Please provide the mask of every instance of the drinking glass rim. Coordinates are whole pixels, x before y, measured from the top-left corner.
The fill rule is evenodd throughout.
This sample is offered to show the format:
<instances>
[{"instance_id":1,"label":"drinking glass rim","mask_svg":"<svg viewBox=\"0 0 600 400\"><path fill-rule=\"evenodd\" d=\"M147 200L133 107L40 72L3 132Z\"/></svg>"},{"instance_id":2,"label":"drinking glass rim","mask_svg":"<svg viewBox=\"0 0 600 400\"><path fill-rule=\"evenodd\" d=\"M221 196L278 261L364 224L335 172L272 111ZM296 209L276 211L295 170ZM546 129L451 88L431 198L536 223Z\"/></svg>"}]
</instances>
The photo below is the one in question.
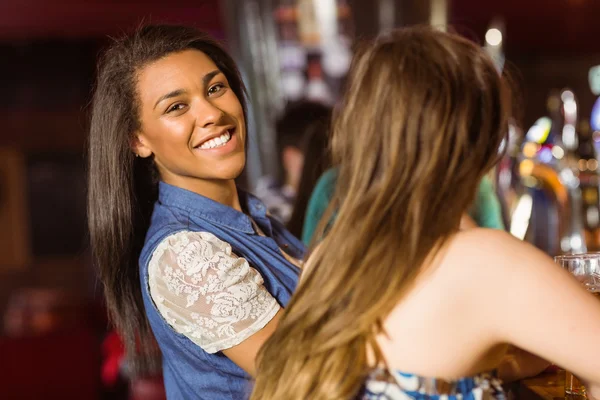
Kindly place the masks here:
<instances>
[{"instance_id":1,"label":"drinking glass rim","mask_svg":"<svg viewBox=\"0 0 600 400\"><path fill-rule=\"evenodd\" d=\"M567 254L555 256L554 259L555 261L560 260L566 260L587 259L600 259L600 252L586 252L588 253L571 254Z\"/></svg>"}]
</instances>

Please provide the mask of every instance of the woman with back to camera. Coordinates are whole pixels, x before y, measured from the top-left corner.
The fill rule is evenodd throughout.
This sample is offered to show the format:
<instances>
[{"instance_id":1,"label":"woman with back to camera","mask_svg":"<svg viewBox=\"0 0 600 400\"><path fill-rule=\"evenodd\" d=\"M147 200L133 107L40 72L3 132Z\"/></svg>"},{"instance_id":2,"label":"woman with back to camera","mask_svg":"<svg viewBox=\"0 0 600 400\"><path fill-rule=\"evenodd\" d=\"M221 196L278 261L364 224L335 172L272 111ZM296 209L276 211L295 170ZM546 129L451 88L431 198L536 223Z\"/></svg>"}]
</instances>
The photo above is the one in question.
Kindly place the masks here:
<instances>
[{"instance_id":1,"label":"woman with back to camera","mask_svg":"<svg viewBox=\"0 0 600 400\"><path fill-rule=\"evenodd\" d=\"M336 218L308 261L302 279L277 328L259 354L258 374L252 399L321 399L504 398L501 385L495 373L510 344L562 366L588 382L591 396L597 395L600 381L600 348L596 345L600 330L600 304L548 256L502 231L476 228L459 231L461 217L472 204L481 177L495 164L506 127L506 107L501 80L490 58L475 44L459 36L424 28L409 28L390 33L364 49L354 61L344 100L333 126L332 151L340 170L334 201L328 211L336 210Z\"/></svg>"},{"instance_id":2,"label":"woman with back to camera","mask_svg":"<svg viewBox=\"0 0 600 400\"><path fill-rule=\"evenodd\" d=\"M93 252L99 267L111 316L127 345L128 354L137 370L143 368L155 339L160 347L166 391L169 399L241 399L248 397L257 351L274 328L297 283L304 247L283 226L266 215L264 205L254 197L237 189L235 181L244 168L247 134L243 84L236 66L231 57L208 37L192 28L178 26L153 25L143 27L132 35L114 43L101 59L93 102L89 149L89 225Z\"/></svg>"}]
</instances>

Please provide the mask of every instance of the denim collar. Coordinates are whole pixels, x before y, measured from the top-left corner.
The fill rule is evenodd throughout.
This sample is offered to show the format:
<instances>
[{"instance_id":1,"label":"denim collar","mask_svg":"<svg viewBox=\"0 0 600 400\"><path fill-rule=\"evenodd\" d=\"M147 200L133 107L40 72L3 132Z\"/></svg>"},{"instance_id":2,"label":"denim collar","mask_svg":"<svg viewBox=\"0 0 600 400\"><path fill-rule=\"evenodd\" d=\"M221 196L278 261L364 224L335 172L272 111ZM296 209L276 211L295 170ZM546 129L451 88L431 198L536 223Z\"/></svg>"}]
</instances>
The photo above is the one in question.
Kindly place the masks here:
<instances>
[{"instance_id":1,"label":"denim collar","mask_svg":"<svg viewBox=\"0 0 600 400\"><path fill-rule=\"evenodd\" d=\"M171 185L161 181L159 184L159 192L158 201L167 206L182 209L196 216L218 225L250 234L255 233L250 217L255 220L259 220L263 221L268 220L266 216L266 208L260 200L252 195L238 189L240 203L243 209L247 210L248 215L233 208L210 199L194 192Z\"/></svg>"}]
</instances>

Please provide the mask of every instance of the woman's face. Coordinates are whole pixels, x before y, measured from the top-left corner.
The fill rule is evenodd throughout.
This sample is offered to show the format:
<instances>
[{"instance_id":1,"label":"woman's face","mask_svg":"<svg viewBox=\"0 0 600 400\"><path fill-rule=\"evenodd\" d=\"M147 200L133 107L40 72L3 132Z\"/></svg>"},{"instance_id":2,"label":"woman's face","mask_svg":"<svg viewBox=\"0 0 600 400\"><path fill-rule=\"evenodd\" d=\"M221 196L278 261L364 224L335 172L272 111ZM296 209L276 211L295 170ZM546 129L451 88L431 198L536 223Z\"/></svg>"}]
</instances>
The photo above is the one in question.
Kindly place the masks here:
<instances>
[{"instance_id":1,"label":"woman's face","mask_svg":"<svg viewBox=\"0 0 600 400\"><path fill-rule=\"evenodd\" d=\"M134 150L141 158L153 155L162 179L166 182L195 192L202 187L202 182L230 180L239 176L245 166L245 123L243 110L240 102L230 86L226 77L205 53L195 50L187 50L169 55L148 65L138 72L137 93L140 103L140 115L141 127L133 144Z\"/></svg>"}]
</instances>

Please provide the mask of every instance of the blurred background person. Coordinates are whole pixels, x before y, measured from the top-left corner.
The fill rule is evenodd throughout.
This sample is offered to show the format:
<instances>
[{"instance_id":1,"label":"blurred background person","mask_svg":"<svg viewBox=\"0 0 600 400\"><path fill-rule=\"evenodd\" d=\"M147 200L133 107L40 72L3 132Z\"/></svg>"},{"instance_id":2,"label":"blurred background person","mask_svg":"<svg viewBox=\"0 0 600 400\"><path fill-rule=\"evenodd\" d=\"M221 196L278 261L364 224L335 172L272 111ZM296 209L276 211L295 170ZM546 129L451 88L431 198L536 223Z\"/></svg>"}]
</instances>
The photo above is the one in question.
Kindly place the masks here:
<instances>
[{"instance_id":1,"label":"blurred background person","mask_svg":"<svg viewBox=\"0 0 600 400\"><path fill-rule=\"evenodd\" d=\"M463 228L471 228L476 226L487 228L505 230L504 226L501 205L497 195L492 181L488 176L484 176L479 184L477 193L474 203L467 214L463 217ZM317 227L333 198L334 193L337 180L337 171L335 168L327 171L321 176L315 184L314 189L307 203L303 228L301 232L301 236L304 243L308 245L313 240Z\"/></svg>"},{"instance_id":2,"label":"blurred background person","mask_svg":"<svg viewBox=\"0 0 600 400\"><path fill-rule=\"evenodd\" d=\"M306 173L314 175L321 163L321 155L326 151L326 138L330 115L330 108L322 103L308 100L303 100L288 105L280 119L276 122L277 142L277 152L280 168L278 177L264 176L258 182L254 193L266 204L269 213L285 224L289 223L293 212L306 165ZM306 180L304 186L305 192L311 183ZM309 154L309 151L316 151L318 154ZM307 174L306 179L311 179ZM321 136L325 138L325 140L321 140ZM313 177L313 187L315 182Z\"/></svg>"},{"instance_id":3,"label":"blurred background person","mask_svg":"<svg viewBox=\"0 0 600 400\"><path fill-rule=\"evenodd\" d=\"M306 217L307 208L311 194L312 194L320 176L330 167L331 163L329 152L329 136L331 114L331 110L324 110L325 112L322 117L313 121L306 127L305 138L303 146L304 161L300 179L291 217L287 224L287 228L297 237L301 237Z\"/></svg>"}]
</instances>

